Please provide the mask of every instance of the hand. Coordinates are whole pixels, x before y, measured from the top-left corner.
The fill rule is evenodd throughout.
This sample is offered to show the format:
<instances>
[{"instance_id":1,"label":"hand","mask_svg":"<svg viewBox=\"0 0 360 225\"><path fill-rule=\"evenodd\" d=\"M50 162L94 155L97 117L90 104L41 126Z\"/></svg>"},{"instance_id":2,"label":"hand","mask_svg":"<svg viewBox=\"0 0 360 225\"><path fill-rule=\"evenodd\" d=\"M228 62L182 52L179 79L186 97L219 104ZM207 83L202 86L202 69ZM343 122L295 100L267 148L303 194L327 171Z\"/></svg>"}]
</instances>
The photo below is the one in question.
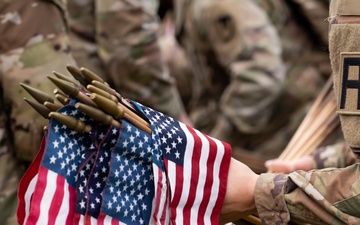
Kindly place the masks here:
<instances>
[{"instance_id":1,"label":"hand","mask_svg":"<svg viewBox=\"0 0 360 225\"><path fill-rule=\"evenodd\" d=\"M312 169L313 169L313 158L310 156L304 156L300 158L293 161L289 160L285 160L277 159L269 160L265 162L265 165L269 172L284 173L289 173L296 170L303 170L308 171Z\"/></svg>"},{"instance_id":2,"label":"hand","mask_svg":"<svg viewBox=\"0 0 360 225\"><path fill-rule=\"evenodd\" d=\"M242 163L232 158L230 164L228 176L226 193L224 203L221 211L220 220L219 220L221 224L229 222L235 221L249 214L255 210L255 198L254 200L255 185L259 175L253 172L249 167Z\"/></svg>"}]
</instances>

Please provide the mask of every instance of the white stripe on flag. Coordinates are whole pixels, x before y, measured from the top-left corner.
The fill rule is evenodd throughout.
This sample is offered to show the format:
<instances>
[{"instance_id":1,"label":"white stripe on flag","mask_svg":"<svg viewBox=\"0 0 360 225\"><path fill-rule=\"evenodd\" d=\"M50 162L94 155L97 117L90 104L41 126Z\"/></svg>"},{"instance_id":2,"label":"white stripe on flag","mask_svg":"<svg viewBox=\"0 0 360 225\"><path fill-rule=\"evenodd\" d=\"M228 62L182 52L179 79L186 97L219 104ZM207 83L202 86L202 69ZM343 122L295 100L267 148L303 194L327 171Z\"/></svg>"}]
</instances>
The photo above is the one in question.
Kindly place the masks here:
<instances>
[{"instance_id":1,"label":"white stripe on flag","mask_svg":"<svg viewBox=\"0 0 360 225\"><path fill-rule=\"evenodd\" d=\"M64 184L63 191L64 194L63 199L65 199L61 202L61 206L55 222L55 225L64 225L64 222L68 220L67 219L69 215L69 207L70 209L69 202L70 204L69 200L70 196L69 189L69 185L66 181Z\"/></svg>"},{"instance_id":2,"label":"white stripe on flag","mask_svg":"<svg viewBox=\"0 0 360 225\"><path fill-rule=\"evenodd\" d=\"M25 203L25 215L24 224L26 224L27 220L28 216L29 218L29 214L30 208L31 198L35 190L35 187L38 179L38 175L36 174L30 182L27 189L25 193L24 199Z\"/></svg>"},{"instance_id":3,"label":"white stripe on flag","mask_svg":"<svg viewBox=\"0 0 360 225\"><path fill-rule=\"evenodd\" d=\"M47 174L46 183L46 187L43 194L43 198L41 199L40 208L40 213L39 217L37 221L37 224L41 225L48 224L49 217L49 213L48 209L53 199L54 195L56 191L57 183L57 178L59 175L50 170L48 170Z\"/></svg>"}]
</instances>

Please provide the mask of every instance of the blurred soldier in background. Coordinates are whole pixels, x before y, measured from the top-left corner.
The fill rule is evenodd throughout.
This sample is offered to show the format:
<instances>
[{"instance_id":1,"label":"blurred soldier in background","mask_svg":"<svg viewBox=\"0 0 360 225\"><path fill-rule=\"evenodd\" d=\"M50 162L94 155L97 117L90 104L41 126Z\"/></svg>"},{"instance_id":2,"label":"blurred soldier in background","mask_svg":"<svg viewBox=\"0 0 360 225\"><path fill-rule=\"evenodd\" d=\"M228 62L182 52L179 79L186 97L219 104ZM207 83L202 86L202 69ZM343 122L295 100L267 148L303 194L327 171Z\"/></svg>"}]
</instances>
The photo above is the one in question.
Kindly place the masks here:
<instances>
[{"instance_id":1,"label":"blurred soldier in background","mask_svg":"<svg viewBox=\"0 0 360 225\"><path fill-rule=\"evenodd\" d=\"M162 60L161 54L158 42L158 33L160 22L157 12L159 5L159 1L149 1L127 0L118 1L114 0L108 1L90 1L70 0L68 3L68 9L70 17L70 36L74 57L79 65L86 67L100 75L125 97L132 99L151 107L185 123L190 124L174 81L170 76L167 68Z\"/></svg>"},{"instance_id":2,"label":"blurred soldier in background","mask_svg":"<svg viewBox=\"0 0 360 225\"><path fill-rule=\"evenodd\" d=\"M46 77L54 70L65 73L67 68L63 65L75 63L70 53L70 46L67 34L65 4L61 1L50 1L28 0L26 1L1 1L0 6L0 82L0 175L0 220L4 225L17 224L15 215L17 204L17 188L19 180L26 167L31 161L38 150L43 134L43 129L47 122L24 101L23 97L28 96L18 83L25 83L49 93L55 88Z\"/></svg>"},{"instance_id":3,"label":"blurred soldier in background","mask_svg":"<svg viewBox=\"0 0 360 225\"><path fill-rule=\"evenodd\" d=\"M286 146L306 114L313 101L317 96L330 76L331 72L327 46L327 35L328 24L323 18L327 18L329 2L305 1L255 1L259 7L258 11L264 11L269 19L268 23L274 26L280 39L279 44L272 43L270 38L264 38L261 42L256 38L256 32L250 33L249 25L256 27L252 16L258 18L257 13L251 13L252 8L246 9L249 14L239 13L235 16L231 13L238 4L226 0L219 3L210 0L200 3L193 1L175 1L175 17L176 33L180 46L172 36L173 34L171 20L165 27L165 38L161 40L164 57L170 67L171 74L175 76L185 105L195 127L213 136L230 143L236 149L237 147L253 151L245 154L267 159L277 157ZM276 82L263 84L268 81L260 75L248 76L249 71L259 75L270 61L271 57L252 57L250 51L261 51L258 46L262 47L268 45L283 49L281 54L286 70L286 80L277 79ZM239 39L237 43L243 47L244 52L235 60L228 58L237 50L232 38L237 38L234 23L241 29L239 37L246 36L246 31L249 31L248 38ZM339 130L322 145L337 143L343 140ZM341 144L328 147L338 147L337 151L342 149ZM257 60L258 64L250 64L251 60ZM240 23L238 17L243 17ZM274 91L268 91L269 87Z\"/></svg>"},{"instance_id":4,"label":"blurred soldier in background","mask_svg":"<svg viewBox=\"0 0 360 225\"><path fill-rule=\"evenodd\" d=\"M212 136L229 143L235 147L242 147L250 150L254 150L271 136L280 126L271 126L279 121L275 119L282 116L276 110L283 90L285 79L285 69L281 58L282 54L281 43L276 30L263 10L252 1L245 0L205 1L187 1L175 1L175 28L176 36L185 53L185 57L188 59L192 74L178 74L177 81L192 122L194 127ZM186 90L191 87L191 92ZM170 51L169 56L174 54Z\"/></svg>"}]
</instances>

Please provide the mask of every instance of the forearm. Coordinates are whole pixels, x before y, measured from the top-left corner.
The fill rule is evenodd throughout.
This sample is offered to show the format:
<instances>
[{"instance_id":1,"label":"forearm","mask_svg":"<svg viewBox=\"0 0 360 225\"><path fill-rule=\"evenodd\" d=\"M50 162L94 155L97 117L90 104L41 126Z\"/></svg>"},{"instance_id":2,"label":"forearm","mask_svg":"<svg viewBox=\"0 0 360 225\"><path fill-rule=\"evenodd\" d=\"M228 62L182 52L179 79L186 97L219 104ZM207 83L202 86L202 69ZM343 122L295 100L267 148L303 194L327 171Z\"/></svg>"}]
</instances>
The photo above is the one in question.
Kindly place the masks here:
<instances>
[{"instance_id":1,"label":"forearm","mask_svg":"<svg viewBox=\"0 0 360 225\"><path fill-rule=\"evenodd\" d=\"M360 178L357 175L360 170L359 164L355 164L351 166L343 169L333 169L319 170L307 172L303 171L296 171L288 175L280 174L261 174L256 184L255 201L258 212L264 224L287 224L290 220L296 222L305 222L313 224L323 224L344 223L348 224L352 221L360 221L360 218L353 211L352 207L348 208L345 206L355 199L360 191L356 184Z\"/></svg>"}]
</instances>

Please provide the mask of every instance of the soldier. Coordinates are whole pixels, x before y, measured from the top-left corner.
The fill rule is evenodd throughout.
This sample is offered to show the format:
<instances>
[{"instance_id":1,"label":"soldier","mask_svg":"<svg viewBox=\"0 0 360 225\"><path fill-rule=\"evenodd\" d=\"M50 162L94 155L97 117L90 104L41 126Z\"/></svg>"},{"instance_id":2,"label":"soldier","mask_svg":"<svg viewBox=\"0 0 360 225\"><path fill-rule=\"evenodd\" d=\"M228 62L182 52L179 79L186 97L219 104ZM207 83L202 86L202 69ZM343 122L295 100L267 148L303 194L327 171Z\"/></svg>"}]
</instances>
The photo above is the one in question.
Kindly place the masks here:
<instances>
[{"instance_id":1,"label":"soldier","mask_svg":"<svg viewBox=\"0 0 360 225\"><path fill-rule=\"evenodd\" d=\"M41 90L51 92L55 87L45 77L55 70L66 73L64 65L75 63L70 53L70 47L67 35L65 4L61 1L48 1L31 0L27 1L1 1L0 6L0 31L1 35L0 40L0 125L0 217L2 224L17 224L15 218L15 212L17 205L17 188L19 180L26 167L31 161L38 150L43 133L43 127L48 123L33 110L29 110L29 106L22 97L28 96L18 83L24 83L36 87Z\"/></svg>"},{"instance_id":2,"label":"soldier","mask_svg":"<svg viewBox=\"0 0 360 225\"><path fill-rule=\"evenodd\" d=\"M283 123L284 116L277 111L279 99L282 94L285 80L285 68L281 57L282 55L281 43L276 30L263 10L251 1L246 0L204 1L188 0L186 1L175 1L175 33L178 41L183 48L190 65L192 74L190 78L184 78L185 74L181 74L176 78L185 99L187 109L194 127L214 137L227 142L236 147L240 147L254 151L265 143L269 138ZM186 93L189 87L193 88L190 93ZM169 54L174 55L171 51Z\"/></svg>"},{"instance_id":3,"label":"soldier","mask_svg":"<svg viewBox=\"0 0 360 225\"><path fill-rule=\"evenodd\" d=\"M275 27L280 39L279 46L282 50L281 54L286 72L274 72L284 77L271 85L272 90L262 83L267 81L260 76L265 70L267 61L271 61L271 56L263 57L261 69L256 70L258 78L253 82L248 81L246 73L255 69L249 66L249 59L240 54L250 55L251 49L238 50L239 56L236 60L226 58L233 53L227 49L226 44L230 45L232 39L217 40L212 37L212 32L216 34L225 34L234 32L231 27L232 22L242 29L246 30L247 22L238 22L236 17L232 16L230 8L235 8L236 3L224 1L218 4L222 6L210 8L214 1L204 1L200 4L195 1L175 1L176 34L181 46L176 43L169 34L162 42L162 48L166 55L165 59L170 66L171 75L175 75L183 101L195 127L217 138L226 141L236 148L251 150L257 156L267 159L277 157L286 146L306 114L309 107L318 94L329 77L331 72L327 48L327 33L322 32L327 29L327 25L322 16L327 12L327 3L314 4L321 10L310 9L318 13L314 17L311 12L305 15L293 13L300 9L305 13L312 5L300 0L298 4L290 4L294 1L260 1L255 2L261 7L257 11L264 10L268 15L269 19L268 23ZM277 45L268 38L261 41L249 38L256 45ZM328 144L332 144L342 140L339 130ZM229 25L219 26L216 21L221 21L222 17L230 18ZM260 102L254 97L265 97ZM259 90L254 91L254 84L258 85ZM215 10L210 16L205 12ZM233 75L237 78L225 80ZM239 12L238 17L247 15ZM263 107L266 100L269 107ZM251 21L247 19L238 19L242 21ZM208 25L208 20L215 24ZM201 12L196 16L191 14ZM310 23L313 29L308 29ZM255 33L249 32L249 37ZM264 38L268 34L264 32ZM253 13L250 17L257 14Z\"/></svg>"},{"instance_id":4,"label":"soldier","mask_svg":"<svg viewBox=\"0 0 360 225\"><path fill-rule=\"evenodd\" d=\"M287 224L291 221L303 223L318 224L360 224L360 217L358 212L359 178L360 164L356 163L345 168L330 168L321 170L301 171L295 171L289 174L278 174L266 173L259 176L245 169L241 171L248 174L238 174L239 178L246 178L251 182L241 187L243 192L238 193L238 208L234 207L233 211L243 212L255 208L264 224ZM353 81L358 83L359 75L359 67L360 49L358 32L360 28L358 24L360 12L359 2L355 0L347 0L343 1L335 0L330 3L330 15L329 19L330 25L329 37L330 57L334 79L334 89L337 99L337 107L346 143L358 158L359 156L359 136L358 129L360 121L358 107L359 101L357 92L350 91L359 87L355 85L351 85ZM244 196L244 192L254 194L249 198L254 200L252 206L248 204L251 200ZM236 202L235 194L230 198L225 200L224 207L230 199ZM236 188L239 184L232 183Z\"/></svg>"},{"instance_id":5,"label":"soldier","mask_svg":"<svg viewBox=\"0 0 360 225\"><path fill-rule=\"evenodd\" d=\"M158 1L140 1L136 0L108 1L86 1L72 0L68 2L68 9L70 17L70 37L72 44L73 54L78 64L90 69L101 76L117 90L125 96L149 106L185 123L190 124L181 99L176 88L175 82L169 74L168 70L162 60L158 42L158 33L160 21L157 15Z\"/></svg>"}]
</instances>

